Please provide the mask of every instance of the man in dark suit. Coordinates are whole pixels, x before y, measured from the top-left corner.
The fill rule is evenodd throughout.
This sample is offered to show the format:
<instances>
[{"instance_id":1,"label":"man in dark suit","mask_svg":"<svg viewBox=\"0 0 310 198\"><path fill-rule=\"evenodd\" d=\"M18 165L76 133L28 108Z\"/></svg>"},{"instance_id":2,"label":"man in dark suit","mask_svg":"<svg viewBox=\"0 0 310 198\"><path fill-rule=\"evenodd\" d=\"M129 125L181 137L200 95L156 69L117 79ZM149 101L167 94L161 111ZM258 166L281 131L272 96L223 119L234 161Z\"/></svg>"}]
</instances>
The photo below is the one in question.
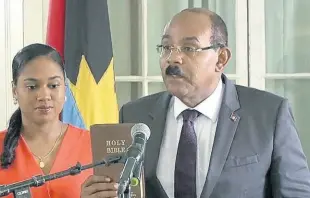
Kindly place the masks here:
<instances>
[{"instance_id":1,"label":"man in dark suit","mask_svg":"<svg viewBox=\"0 0 310 198\"><path fill-rule=\"evenodd\" d=\"M147 198L193 198L197 197L226 198L279 198L286 197L303 198L310 197L310 176L305 156L296 129L292 113L287 100L273 94L251 88L235 85L224 76L223 71L231 56L228 46L228 38L226 25L218 15L203 8L190 8L182 11L173 17L165 28L161 43L157 48L160 55L160 64L164 81L168 91L159 93L142 98L124 105L120 111L120 122L127 123L143 122L151 128L151 135L147 143L145 154L145 166L146 194ZM96 194L89 188L98 181L103 182L102 178L94 178L87 181L84 187L84 195ZM116 192L111 191L113 182L97 185L97 193L107 194Z\"/></svg>"}]
</instances>

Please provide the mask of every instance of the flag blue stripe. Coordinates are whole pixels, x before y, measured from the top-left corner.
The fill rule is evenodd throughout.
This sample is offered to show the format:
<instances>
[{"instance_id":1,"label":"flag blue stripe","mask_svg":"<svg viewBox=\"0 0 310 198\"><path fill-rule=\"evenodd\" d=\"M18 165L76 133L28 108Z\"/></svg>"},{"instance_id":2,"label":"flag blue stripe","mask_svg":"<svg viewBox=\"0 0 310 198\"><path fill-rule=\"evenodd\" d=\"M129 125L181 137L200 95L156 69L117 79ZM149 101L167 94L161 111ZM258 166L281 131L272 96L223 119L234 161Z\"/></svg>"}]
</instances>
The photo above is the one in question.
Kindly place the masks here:
<instances>
[{"instance_id":1,"label":"flag blue stripe","mask_svg":"<svg viewBox=\"0 0 310 198\"><path fill-rule=\"evenodd\" d=\"M67 123L83 129L86 129L85 124L83 120L80 112L77 106L75 99L69 86L67 84L66 89L66 99L63 110L62 115L62 121L65 123Z\"/></svg>"}]
</instances>

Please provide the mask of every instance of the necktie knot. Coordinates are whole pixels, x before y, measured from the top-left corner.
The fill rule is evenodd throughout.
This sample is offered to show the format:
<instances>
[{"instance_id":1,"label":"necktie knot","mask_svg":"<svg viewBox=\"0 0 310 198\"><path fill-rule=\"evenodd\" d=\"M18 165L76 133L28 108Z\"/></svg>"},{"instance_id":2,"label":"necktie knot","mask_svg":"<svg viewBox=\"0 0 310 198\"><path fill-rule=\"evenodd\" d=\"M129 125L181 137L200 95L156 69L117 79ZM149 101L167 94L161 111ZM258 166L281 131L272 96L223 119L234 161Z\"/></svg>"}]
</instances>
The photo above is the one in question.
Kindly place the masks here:
<instances>
[{"instance_id":1,"label":"necktie knot","mask_svg":"<svg viewBox=\"0 0 310 198\"><path fill-rule=\"evenodd\" d=\"M186 109L188 110L184 110L182 113L183 118L183 122L187 121L192 122L194 122L196 119L200 114L201 113L196 110L192 110Z\"/></svg>"}]
</instances>

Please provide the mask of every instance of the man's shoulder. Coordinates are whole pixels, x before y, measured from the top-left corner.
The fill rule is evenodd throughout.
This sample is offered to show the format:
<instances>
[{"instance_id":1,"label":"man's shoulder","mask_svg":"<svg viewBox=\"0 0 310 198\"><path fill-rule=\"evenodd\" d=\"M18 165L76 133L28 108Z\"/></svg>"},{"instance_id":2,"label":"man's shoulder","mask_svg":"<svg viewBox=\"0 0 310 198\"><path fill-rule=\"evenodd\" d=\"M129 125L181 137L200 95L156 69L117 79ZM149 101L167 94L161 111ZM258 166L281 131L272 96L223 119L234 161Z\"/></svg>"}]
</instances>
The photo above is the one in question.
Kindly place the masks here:
<instances>
[{"instance_id":1,"label":"man's shoulder","mask_svg":"<svg viewBox=\"0 0 310 198\"><path fill-rule=\"evenodd\" d=\"M123 105L120 111L120 121L123 122L140 122L147 123L149 122L148 115L152 112L158 108L163 108L168 102L170 97L169 96L168 92L160 92L158 93L149 95L138 99L127 103Z\"/></svg>"},{"instance_id":2,"label":"man's shoulder","mask_svg":"<svg viewBox=\"0 0 310 198\"><path fill-rule=\"evenodd\" d=\"M127 108L140 106L138 107L145 106L155 105L155 103L159 98L165 94L169 94L168 93L164 91L165 92L161 92L145 96L140 98L136 100L131 101L123 105L122 108Z\"/></svg>"},{"instance_id":3,"label":"man's shoulder","mask_svg":"<svg viewBox=\"0 0 310 198\"><path fill-rule=\"evenodd\" d=\"M236 85L236 89L239 97L256 100L262 101L260 100L266 101L266 100L270 101L281 102L287 98L285 98L269 91L256 89L256 88L242 86L240 85Z\"/></svg>"},{"instance_id":4,"label":"man's shoulder","mask_svg":"<svg viewBox=\"0 0 310 198\"><path fill-rule=\"evenodd\" d=\"M264 112L264 115L268 115L267 114L271 116L276 115L283 102L288 102L286 98L283 97L265 90L261 90L254 88L237 85L236 84L236 88L239 102L242 109L250 111L254 111L259 114Z\"/></svg>"}]
</instances>

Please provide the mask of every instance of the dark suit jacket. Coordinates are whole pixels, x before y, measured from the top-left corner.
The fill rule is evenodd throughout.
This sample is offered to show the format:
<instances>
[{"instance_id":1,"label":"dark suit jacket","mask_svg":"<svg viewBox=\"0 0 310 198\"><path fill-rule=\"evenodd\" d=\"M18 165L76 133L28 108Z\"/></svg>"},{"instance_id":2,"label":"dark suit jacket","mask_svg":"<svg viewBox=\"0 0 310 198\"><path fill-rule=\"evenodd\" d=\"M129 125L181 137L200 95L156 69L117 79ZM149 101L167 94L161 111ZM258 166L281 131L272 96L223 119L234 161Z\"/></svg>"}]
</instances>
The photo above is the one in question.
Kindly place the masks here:
<instances>
[{"instance_id":1,"label":"dark suit jacket","mask_svg":"<svg viewBox=\"0 0 310 198\"><path fill-rule=\"evenodd\" d=\"M235 85L223 75L222 79L225 85L225 89L218 122L208 173L201 197L222 198L281 198L285 197L296 198L310 198L310 176L305 156L296 130L292 113L287 100L273 94L251 88ZM120 122L127 123L136 123L141 122L147 124L151 130L151 135L147 143L145 154L145 166L146 192L147 198L166 198L167 196L156 175L157 166L162 138L164 134L167 111L171 96L168 92L162 92L153 95L147 96L124 105L120 111Z\"/></svg>"}]
</instances>

